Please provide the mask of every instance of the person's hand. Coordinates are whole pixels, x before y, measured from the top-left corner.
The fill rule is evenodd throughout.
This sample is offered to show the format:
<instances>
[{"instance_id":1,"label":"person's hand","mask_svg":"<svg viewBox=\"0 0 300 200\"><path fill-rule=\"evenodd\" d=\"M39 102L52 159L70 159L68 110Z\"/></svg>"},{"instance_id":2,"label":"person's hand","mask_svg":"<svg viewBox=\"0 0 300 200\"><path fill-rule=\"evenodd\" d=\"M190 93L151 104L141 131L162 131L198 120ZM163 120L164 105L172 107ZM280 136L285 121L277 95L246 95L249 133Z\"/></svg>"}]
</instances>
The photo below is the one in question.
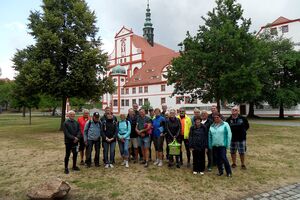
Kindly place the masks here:
<instances>
[{"instance_id":1,"label":"person's hand","mask_svg":"<svg viewBox=\"0 0 300 200\"><path fill-rule=\"evenodd\" d=\"M176 138L176 136L173 136L174 141Z\"/></svg>"},{"instance_id":2,"label":"person's hand","mask_svg":"<svg viewBox=\"0 0 300 200\"><path fill-rule=\"evenodd\" d=\"M109 141L109 139L110 138L106 137L106 141Z\"/></svg>"},{"instance_id":3,"label":"person's hand","mask_svg":"<svg viewBox=\"0 0 300 200\"><path fill-rule=\"evenodd\" d=\"M206 149L205 147L205 153L209 152L208 151L207 147Z\"/></svg>"},{"instance_id":4,"label":"person's hand","mask_svg":"<svg viewBox=\"0 0 300 200\"><path fill-rule=\"evenodd\" d=\"M195 149L191 148L189 149L192 151Z\"/></svg>"},{"instance_id":5,"label":"person's hand","mask_svg":"<svg viewBox=\"0 0 300 200\"><path fill-rule=\"evenodd\" d=\"M136 130L136 132L139 136L141 132L138 130Z\"/></svg>"},{"instance_id":6,"label":"person's hand","mask_svg":"<svg viewBox=\"0 0 300 200\"><path fill-rule=\"evenodd\" d=\"M74 143L77 143L79 141L77 137L74 137Z\"/></svg>"},{"instance_id":7,"label":"person's hand","mask_svg":"<svg viewBox=\"0 0 300 200\"><path fill-rule=\"evenodd\" d=\"M121 138L121 142L124 143L125 141L125 139L123 138Z\"/></svg>"},{"instance_id":8,"label":"person's hand","mask_svg":"<svg viewBox=\"0 0 300 200\"><path fill-rule=\"evenodd\" d=\"M160 135L161 137L165 135L163 134L162 132Z\"/></svg>"}]
</instances>

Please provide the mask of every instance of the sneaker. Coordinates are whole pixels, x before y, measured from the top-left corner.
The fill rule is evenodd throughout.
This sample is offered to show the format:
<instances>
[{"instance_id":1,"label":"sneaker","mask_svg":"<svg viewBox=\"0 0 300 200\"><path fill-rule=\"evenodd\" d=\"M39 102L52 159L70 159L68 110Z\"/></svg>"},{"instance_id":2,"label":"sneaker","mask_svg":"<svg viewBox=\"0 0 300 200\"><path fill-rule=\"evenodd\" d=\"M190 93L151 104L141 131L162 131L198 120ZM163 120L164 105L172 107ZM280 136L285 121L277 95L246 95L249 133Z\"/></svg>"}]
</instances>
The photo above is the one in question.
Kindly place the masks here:
<instances>
[{"instance_id":1,"label":"sneaker","mask_svg":"<svg viewBox=\"0 0 300 200\"><path fill-rule=\"evenodd\" d=\"M110 169L111 168L114 168L114 165L113 164L109 164Z\"/></svg>"},{"instance_id":2,"label":"sneaker","mask_svg":"<svg viewBox=\"0 0 300 200\"><path fill-rule=\"evenodd\" d=\"M124 166L126 164L125 161L125 159L121 164L121 166Z\"/></svg>"},{"instance_id":3,"label":"sneaker","mask_svg":"<svg viewBox=\"0 0 300 200\"><path fill-rule=\"evenodd\" d=\"M236 168L238 166L236 164L232 164L231 166L232 168Z\"/></svg>"},{"instance_id":4,"label":"sneaker","mask_svg":"<svg viewBox=\"0 0 300 200\"><path fill-rule=\"evenodd\" d=\"M163 164L162 160L160 160L157 166L160 167L164 166L163 165Z\"/></svg>"},{"instance_id":5,"label":"sneaker","mask_svg":"<svg viewBox=\"0 0 300 200\"><path fill-rule=\"evenodd\" d=\"M65 168L64 172L65 174L69 174L69 169L67 168Z\"/></svg>"},{"instance_id":6,"label":"sneaker","mask_svg":"<svg viewBox=\"0 0 300 200\"><path fill-rule=\"evenodd\" d=\"M106 164L105 167L107 169L111 166L108 164Z\"/></svg>"},{"instance_id":7,"label":"sneaker","mask_svg":"<svg viewBox=\"0 0 300 200\"><path fill-rule=\"evenodd\" d=\"M232 174L230 173L228 174L227 175L228 178L232 178Z\"/></svg>"},{"instance_id":8,"label":"sneaker","mask_svg":"<svg viewBox=\"0 0 300 200\"><path fill-rule=\"evenodd\" d=\"M148 166L148 162L145 162L144 167L147 168Z\"/></svg>"},{"instance_id":9,"label":"sneaker","mask_svg":"<svg viewBox=\"0 0 300 200\"><path fill-rule=\"evenodd\" d=\"M242 170L246 170L247 169L245 165L242 165L241 168Z\"/></svg>"},{"instance_id":10,"label":"sneaker","mask_svg":"<svg viewBox=\"0 0 300 200\"><path fill-rule=\"evenodd\" d=\"M80 168L76 166L71 169L74 171L80 171Z\"/></svg>"},{"instance_id":11,"label":"sneaker","mask_svg":"<svg viewBox=\"0 0 300 200\"><path fill-rule=\"evenodd\" d=\"M81 160L80 165L84 165L85 164L83 160Z\"/></svg>"},{"instance_id":12,"label":"sneaker","mask_svg":"<svg viewBox=\"0 0 300 200\"><path fill-rule=\"evenodd\" d=\"M218 176L222 176L223 174L223 172L220 172L216 175Z\"/></svg>"},{"instance_id":13,"label":"sneaker","mask_svg":"<svg viewBox=\"0 0 300 200\"><path fill-rule=\"evenodd\" d=\"M199 174L195 171L193 171L193 174L195 175Z\"/></svg>"},{"instance_id":14,"label":"sneaker","mask_svg":"<svg viewBox=\"0 0 300 200\"><path fill-rule=\"evenodd\" d=\"M129 168L128 160L127 162L126 160L125 167L128 168Z\"/></svg>"},{"instance_id":15,"label":"sneaker","mask_svg":"<svg viewBox=\"0 0 300 200\"><path fill-rule=\"evenodd\" d=\"M203 175L204 175L204 172L201 172L198 174Z\"/></svg>"},{"instance_id":16,"label":"sneaker","mask_svg":"<svg viewBox=\"0 0 300 200\"><path fill-rule=\"evenodd\" d=\"M157 161L156 159L154 163L152 164L157 165L159 164L159 160L157 158Z\"/></svg>"},{"instance_id":17,"label":"sneaker","mask_svg":"<svg viewBox=\"0 0 300 200\"><path fill-rule=\"evenodd\" d=\"M211 172L212 170L212 168L208 168L208 172Z\"/></svg>"}]
</instances>

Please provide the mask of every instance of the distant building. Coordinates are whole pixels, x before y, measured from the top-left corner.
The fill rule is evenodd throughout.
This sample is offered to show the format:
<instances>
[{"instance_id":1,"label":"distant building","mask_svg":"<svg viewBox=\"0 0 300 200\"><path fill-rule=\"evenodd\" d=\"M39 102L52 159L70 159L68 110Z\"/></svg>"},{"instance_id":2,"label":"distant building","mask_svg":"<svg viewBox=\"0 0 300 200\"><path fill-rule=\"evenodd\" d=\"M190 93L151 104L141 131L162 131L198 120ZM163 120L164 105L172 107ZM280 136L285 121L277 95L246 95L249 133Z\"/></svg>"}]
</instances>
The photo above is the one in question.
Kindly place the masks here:
<instances>
[{"instance_id":1,"label":"distant building","mask_svg":"<svg viewBox=\"0 0 300 200\"><path fill-rule=\"evenodd\" d=\"M260 34L266 31L267 31L274 35L282 36L285 38L291 39L291 40L294 44L294 48L299 51L300 49L300 18L291 20L281 16L273 22L264 26L263 25L258 33L259 34Z\"/></svg>"},{"instance_id":2,"label":"distant building","mask_svg":"<svg viewBox=\"0 0 300 200\"><path fill-rule=\"evenodd\" d=\"M149 5L147 3L146 16L143 31L143 37L137 35L130 29L123 26L119 32L115 36L115 46L113 51L109 56L108 75L112 77L118 90L113 94L105 94L103 97L103 108L110 105L114 113L126 112L136 102L140 107L148 101L153 108L159 107L160 109L162 104L167 104L169 108L179 109L181 107L190 107L192 109L197 106L203 105L200 100L190 101L189 95L170 97L174 89L172 85L167 86L167 81L163 75L167 73L167 68L170 67L172 59L179 56L179 53L160 44L154 42L154 30L153 25L151 22L151 15Z\"/></svg>"}]
</instances>

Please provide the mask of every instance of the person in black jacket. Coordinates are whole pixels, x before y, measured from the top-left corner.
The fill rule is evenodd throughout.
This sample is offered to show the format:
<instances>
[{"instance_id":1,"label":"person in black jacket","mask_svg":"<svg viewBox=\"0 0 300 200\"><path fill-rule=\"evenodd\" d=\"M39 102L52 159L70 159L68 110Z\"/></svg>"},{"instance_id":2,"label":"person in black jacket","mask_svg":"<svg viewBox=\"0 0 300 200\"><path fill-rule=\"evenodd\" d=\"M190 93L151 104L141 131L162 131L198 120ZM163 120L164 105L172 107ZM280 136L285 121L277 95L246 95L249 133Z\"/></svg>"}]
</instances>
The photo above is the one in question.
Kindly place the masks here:
<instances>
[{"instance_id":1,"label":"person in black jacket","mask_svg":"<svg viewBox=\"0 0 300 200\"><path fill-rule=\"evenodd\" d=\"M201 113L201 123L205 125L207 130L207 134L208 136L208 132L210 127L213 122L214 121L211 121L208 117L208 112L205 110L204 109ZM208 149L206 154L207 154L208 163L207 166L207 170L210 172L212 169L213 162L215 162L215 160L213 160L213 150L209 149Z\"/></svg>"},{"instance_id":2,"label":"person in black jacket","mask_svg":"<svg viewBox=\"0 0 300 200\"><path fill-rule=\"evenodd\" d=\"M113 168L114 167L113 165L115 153L116 140L118 132L117 126L117 122L115 121L111 112L109 113L107 113L106 117L107 118L102 121L102 130L101 135L102 139L102 143L104 150L104 158L105 168L109 168L109 167ZM108 152L110 152L110 159L108 159Z\"/></svg>"},{"instance_id":3,"label":"person in black jacket","mask_svg":"<svg viewBox=\"0 0 300 200\"><path fill-rule=\"evenodd\" d=\"M75 119L74 121L75 116L75 112L71 110L68 113L69 118L64 122L63 127L64 136L65 148L65 160L64 158L65 171L64 169L65 174L69 174L68 164L69 162L69 158L72 151L73 157L73 165L72 169L75 171L79 171L80 169L76 166L78 150L78 143L80 139L81 135L79 124Z\"/></svg>"},{"instance_id":4,"label":"person in black jacket","mask_svg":"<svg viewBox=\"0 0 300 200\"><path fill-rule=\"evenodd\" d=\"M249 128L249 124L247 119L239 114L239 108L238 106L234 106L231 110L232 114L226 121L230 126L232 133L232 138L231 142L230 149L232 160L232 168L234 168L237 166L236 163L236 154L237 150L238 150L240 157L241 163L241 167L242 169L246 169L245 161L246 145L246 138L247 132L246 132Z\"/></svg>"},{"instance_id":5,"label":"person in black jacket","mask_svg":"<svg viewBox=\"0 0 300 200\"><path fill-rule=\"evenodd\" d=\"M176 111L173 109L170 110L170 115L168 119L166 119L165 127L166 129L166 136L167 144L169 144L171 143L176 139L178 143L181 143L180 139L181 139L180 135L181 131L181 125L180 121L176 116ZM173 164L173 156L171 155L169 155L169 162L168 166L171 167ZM179 155L174 157L176 157L176 167L179 168L180 168L179 159L180 156Z\"/></svg>"},{"instance_id":6,"label":"person in black jacket","mask_svg":"<svg viewBox=\"0 0 300 200\"><path fill-rule=\"evenodd\" d=\"M138 136L135 129L137 122L137 116L132 108L131 108L128 110L127 121L129 121L131 125L130 143L129 148L129 152L132 152L133 157L134 161L134 163L138 162Z\"/></svg>"},{"instance_id":7,"label":"person in black jacket","mask_svg":"<svg viewBox=\"0 0 300 200\"><path fill-rule=\"evenodd\" d=\"M206 126L201 123L201 118L196 116L195 121L195 125L191 127L189 137L189 141L190 149L192 150L193 158L193 174L198 174L199 172L202 176L204 174L205 166L205 152L207 151L208 143L208 134Z\"/></svg>"}]
</instances>

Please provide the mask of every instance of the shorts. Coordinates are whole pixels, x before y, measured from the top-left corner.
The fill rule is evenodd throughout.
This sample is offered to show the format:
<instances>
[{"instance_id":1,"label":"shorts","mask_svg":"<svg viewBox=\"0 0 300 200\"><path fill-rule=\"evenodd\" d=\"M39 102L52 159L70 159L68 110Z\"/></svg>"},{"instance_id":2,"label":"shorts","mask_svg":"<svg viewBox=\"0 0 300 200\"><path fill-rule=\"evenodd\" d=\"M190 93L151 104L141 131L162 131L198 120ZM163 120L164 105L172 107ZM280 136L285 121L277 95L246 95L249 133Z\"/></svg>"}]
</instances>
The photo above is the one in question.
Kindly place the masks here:
<instances>
[{"instance_id":1,"label":"shorts","mask_svg":"<svg viewBox=\"0 0 300 200\"><path fill-rule=\"evenodd\" d=\"M145 148L149 148L150 146L150 137L148 136L144 136L146 137L138 137L138 142L140 147Z\"/></svg>"},{"instance_id":2,"label":"shorts","mask_svg":"<svg viewBox=\"0 0 300 200\"><path fill-rule=\"evenodd\" d=\"M83 135L80 139L79 143L80 145L79 146L79 150L80 152L85 150L85 145Z\"/></svg>"},{"instance_id":3,"label":"shorts","mask_svg":"<svg viewBox=\"0 0 300 200\"><path fill-rule=\"evenodd\" d=\"M237 151L238 149L239 154L245 154L247 149L246 145L246 141L245 140L243 141L232 141L230 147L230 152L231 154L235 154Z\"/></svg>"},{"instance_id":4,"label":"shorts","mask_svg":"<svg viewBox=\"0 0 300 200\"><path fill-rule=\"evenodd\" d=\"M161 136L157 137L153 137L152 139L154 144L155 150L155 151L162 152L163 152L163 148L164 136Z\"/></svg>"},{"instance_id":5,"label":"shorts","mask_svg":"<svg viewBox=\"0 0 300 200\"><path fill-rule=\"evenodd\" d=\"M138 138L130 138L130 146L129 144L130 147L133 146L133 148L138 148Z\"/></svg>"}]
</instances>

